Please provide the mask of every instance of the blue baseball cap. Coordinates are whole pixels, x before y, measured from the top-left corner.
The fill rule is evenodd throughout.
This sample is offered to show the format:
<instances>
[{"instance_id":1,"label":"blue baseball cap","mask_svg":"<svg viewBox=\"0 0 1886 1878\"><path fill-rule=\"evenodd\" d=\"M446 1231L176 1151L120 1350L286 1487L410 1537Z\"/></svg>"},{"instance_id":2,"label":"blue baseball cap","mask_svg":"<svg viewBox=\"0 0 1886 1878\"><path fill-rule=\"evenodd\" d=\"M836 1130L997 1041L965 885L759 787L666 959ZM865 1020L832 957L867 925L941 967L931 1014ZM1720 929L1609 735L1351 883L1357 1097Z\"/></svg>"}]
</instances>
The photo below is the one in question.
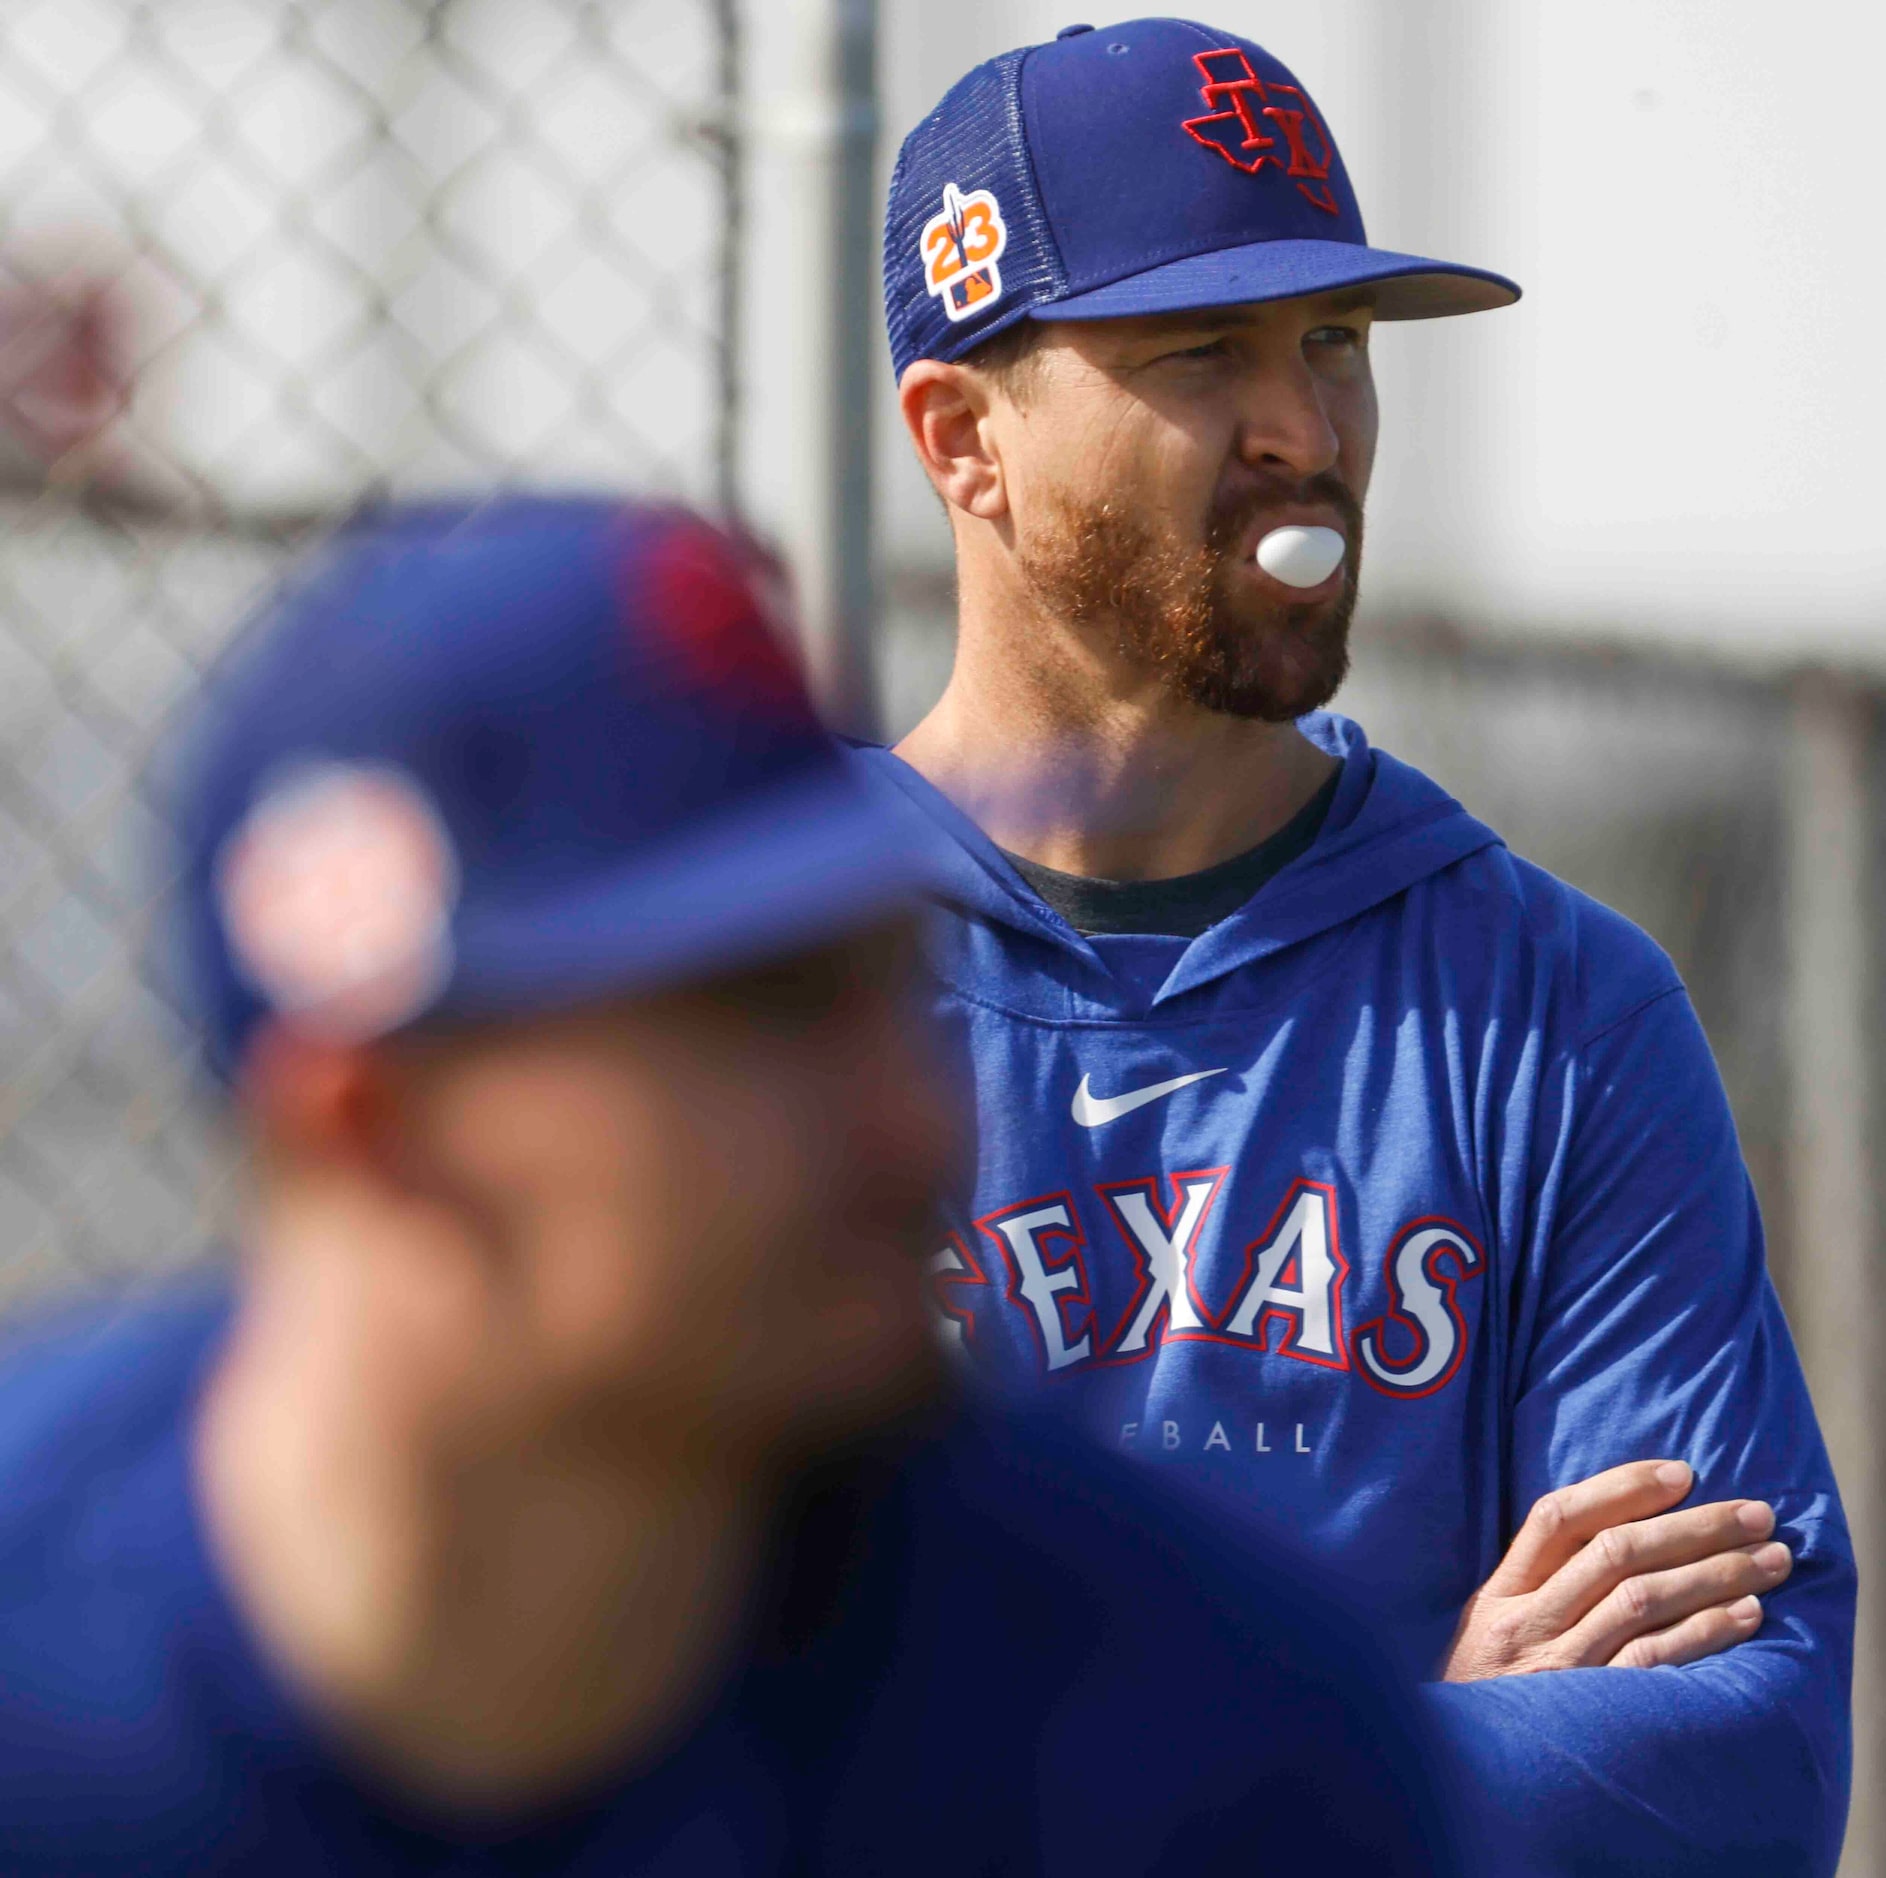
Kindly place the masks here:
<instances>
[{"instance_id":1,"label":"blue baseball cap","mask_svg":"<svg viewBox=\"0 0 1886 1878\"><path fill-rule=\"evenodd\" d=\"M494 1018L685 982L763 960L867 924L904 903L921 870L906 824L868 793L816 719L793 663L767 619L764 557L685 512L612 500L524 498L383 512L352 527L256 621L209 686L175 802L184 863L180 937L214 1069L232 1074L257 1023L270 1014L317 1033L364 1040L421 1020Z\"/></svg>"},{"instance_id":2,"label":"blue baseball cap","mask_svg":"<svg viewBox=\"0 0 1886 1878\"><path fill-rule=\"evenodd\" d=\"M883 261L886 318L897 376L919 357L952 361L1021 319L1094 320L1226 306L1371 286L1380 319L1415 319L1490 309L1516 301L1520 288L1488 270L1371 247L1341 156L1315 103L1283 64L1254 42L1186 20L1150 17L1100 29L1070 25L1055 41L1011 52L976 67L904 141L891 183Z\"/></svg>"}]
</instances>

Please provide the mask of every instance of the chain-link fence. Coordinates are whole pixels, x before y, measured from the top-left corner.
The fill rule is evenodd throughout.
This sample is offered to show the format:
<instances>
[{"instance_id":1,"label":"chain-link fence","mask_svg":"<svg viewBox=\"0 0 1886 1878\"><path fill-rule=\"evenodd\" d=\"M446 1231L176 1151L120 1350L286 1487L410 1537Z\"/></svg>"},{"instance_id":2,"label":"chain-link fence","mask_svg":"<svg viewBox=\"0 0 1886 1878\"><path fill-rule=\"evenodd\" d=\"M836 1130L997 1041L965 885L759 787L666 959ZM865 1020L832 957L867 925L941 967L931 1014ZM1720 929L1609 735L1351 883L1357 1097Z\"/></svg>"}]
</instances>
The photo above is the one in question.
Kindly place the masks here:
<instances>
[{"instance_id":1,"label":"chain-link fence","mask_svg":"<svg viewBox=\"0 0 1886 1878\"><path fill-rule=\"evenodd\" d=\"M724 507L733 483L738 196L728 105L737 55L731 0L9 0L0 10L0 1095L0 1298L163 1266L198 1251L213 1231L216 1156L193 1092L187 1045L148 943L163 893L163 831L141 781L148 758L233 625L295 550L366 498L415 490L548 483L660 489Z\"/></svg>"}]
</instances>

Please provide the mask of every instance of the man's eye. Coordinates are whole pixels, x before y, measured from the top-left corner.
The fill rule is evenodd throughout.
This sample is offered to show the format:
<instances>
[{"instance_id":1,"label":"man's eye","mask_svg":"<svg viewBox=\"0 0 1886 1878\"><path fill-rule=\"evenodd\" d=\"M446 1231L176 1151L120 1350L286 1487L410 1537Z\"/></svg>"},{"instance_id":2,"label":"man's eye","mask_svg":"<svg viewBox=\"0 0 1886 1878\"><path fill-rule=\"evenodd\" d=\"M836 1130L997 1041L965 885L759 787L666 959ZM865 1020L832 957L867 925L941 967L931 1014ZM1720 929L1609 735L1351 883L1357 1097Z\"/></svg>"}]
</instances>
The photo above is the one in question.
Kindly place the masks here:
<instances>
[{"instance_id":1,"label":"man's eye","mask_svg":"<svg viewBox=\"0 0 1886 1878\"><path fill-rule=\"evenodd\" d=\"M1215 360L1227 356L1230 349L1227 340L1221 338L1178 350L1163 356L1174 359L1197 360Z\"/></svg>"},{"instance_id":2,"label":"man's eye","mask_svg":"<svg viewBox=\"0 0 1886 1878\"><path fill-rule=\"evenodd\" d=\"M1312 331L1308 336L1308 342L1317 345L1360 349L1367 346L1367 332L1362 328L1338 325L1328 325Z\"/></svg>"}]
</instances>

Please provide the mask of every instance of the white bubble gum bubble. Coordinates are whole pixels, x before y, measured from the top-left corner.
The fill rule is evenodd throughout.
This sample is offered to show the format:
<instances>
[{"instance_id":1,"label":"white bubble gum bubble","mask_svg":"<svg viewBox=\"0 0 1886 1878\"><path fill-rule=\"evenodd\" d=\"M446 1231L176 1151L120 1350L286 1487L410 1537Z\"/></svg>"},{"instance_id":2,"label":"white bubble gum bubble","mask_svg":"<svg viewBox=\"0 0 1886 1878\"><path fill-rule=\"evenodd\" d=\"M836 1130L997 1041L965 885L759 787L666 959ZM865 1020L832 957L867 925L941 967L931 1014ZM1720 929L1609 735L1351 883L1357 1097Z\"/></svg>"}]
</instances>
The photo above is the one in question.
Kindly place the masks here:
<instances>
[{"instance_id":1,"label":"white bubble gum bubble","mask_svg":"<svg viewBox=\"0 0 1886 1878\"><path fill-rule=\"evenodd\" d=\"M1254 555L1260 567L1278 581L1293 588L1306 589L1323 584L1343 561L1347 548L1346 540L1340 532L1326 527L1289 525L1272 530L1259 543Z\"/></svg>"}]
</instances>

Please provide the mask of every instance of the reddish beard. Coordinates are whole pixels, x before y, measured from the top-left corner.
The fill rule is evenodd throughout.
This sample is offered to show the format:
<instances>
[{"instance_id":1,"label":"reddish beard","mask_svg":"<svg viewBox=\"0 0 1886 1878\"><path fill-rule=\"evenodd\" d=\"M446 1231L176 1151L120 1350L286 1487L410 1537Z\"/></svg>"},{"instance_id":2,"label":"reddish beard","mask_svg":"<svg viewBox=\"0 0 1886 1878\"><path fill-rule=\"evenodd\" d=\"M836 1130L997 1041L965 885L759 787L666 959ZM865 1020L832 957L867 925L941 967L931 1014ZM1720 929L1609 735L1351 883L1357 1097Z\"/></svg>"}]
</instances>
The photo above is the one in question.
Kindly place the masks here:
<instances>
[{"instance_id":1,"label":"reddish beard","mask_svg":"<svg viewBox=\"0 0 1886 1878\"><path fill-rule=\"evenodd\" d=\"M1214 713L1277 723L1288 722L1329 702L1346 677L1362 543L1362 510L1343 482L1326 474L1292 489L1251 491L1214 509L1202 543L1161 536L1111 499L1085 504L1064 493L1055 498L1051 515L1028 532L1019 550L1021 571L1044 610L1072 625L1112 632L1119 654L1136 669L1160 675L1175 696ZM1290 500L1319 502L1337 509L1349 547L1341 595L1319 603L1272 602L1232 584L1243 572L1239 552L1257 518Z\"/></svg>"}]
</instances>

